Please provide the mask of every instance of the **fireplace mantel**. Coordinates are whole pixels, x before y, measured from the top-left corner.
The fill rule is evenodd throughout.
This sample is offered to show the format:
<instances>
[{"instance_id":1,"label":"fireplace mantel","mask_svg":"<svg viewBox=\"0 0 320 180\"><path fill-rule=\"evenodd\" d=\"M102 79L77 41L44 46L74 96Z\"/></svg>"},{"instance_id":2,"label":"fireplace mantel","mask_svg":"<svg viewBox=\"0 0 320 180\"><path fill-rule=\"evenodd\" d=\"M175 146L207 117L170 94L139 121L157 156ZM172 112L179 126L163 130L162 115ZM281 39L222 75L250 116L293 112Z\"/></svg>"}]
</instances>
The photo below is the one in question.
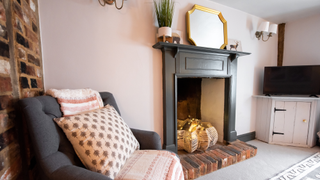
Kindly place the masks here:
<instances>
[{"instance_id":1,"label":"fireplace mantel","mask_svg":"<svg viewBox=\"0 0 320 180\"><path fill-rule=\"evenodd\" d=\"M163 148L177 153L177 115L176 111L177 107L177 97L176 93L177 85L177 78L191 77L200 78L206 77L211 78L225 78L225 94L224 117L224 141L229 142L235 141L237 138L237 134L235 130L236 95L237 77L237 59L241 56L250 55L250 53L211 48L201 47L189 45L174 44L170 43L158 42L152 47L156 49L161 49L162 53L162 62L163 68L162 72L163 76L163 135L164 136L163 143L164 141Z\"/></svg>"}]
</instances>

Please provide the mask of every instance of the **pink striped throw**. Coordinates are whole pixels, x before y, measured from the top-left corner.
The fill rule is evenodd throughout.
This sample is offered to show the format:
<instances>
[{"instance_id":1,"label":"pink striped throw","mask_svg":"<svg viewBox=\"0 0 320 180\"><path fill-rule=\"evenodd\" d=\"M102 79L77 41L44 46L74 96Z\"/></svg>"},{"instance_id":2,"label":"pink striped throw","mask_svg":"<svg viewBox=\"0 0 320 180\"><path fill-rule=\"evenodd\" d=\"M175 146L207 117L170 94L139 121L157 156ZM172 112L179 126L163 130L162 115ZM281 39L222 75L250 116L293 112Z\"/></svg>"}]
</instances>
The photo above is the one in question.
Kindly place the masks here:
<instances>
[{"instance_id":1,"label":"pink striped throw","mask_svg":"<svg viewBox=\"0 0 320 180\"><path fill-rule=\"evenodd\" d=\"M100 95L98 92L91 89L73 89L75 90L67 89L63 89L59 90L55 89L50 89L45 93L55 98L56 98L61 107L61 111L62 111L64 116L69 116L92 110L98 109L103 107L103 103Z\"/></svg>"},{"instance_id":2,"label":"pink striped throw","mask_svg":"<svg viewBox=\"0 0 320 180\"><path fill-rule=\"evenodd\" d=\"M180 161L174 153L168 151L156 150L138 150L134 152L121 169L115 178L115 180L184 180L184 176L180 162Z\"/></svg>"}]
</instances>

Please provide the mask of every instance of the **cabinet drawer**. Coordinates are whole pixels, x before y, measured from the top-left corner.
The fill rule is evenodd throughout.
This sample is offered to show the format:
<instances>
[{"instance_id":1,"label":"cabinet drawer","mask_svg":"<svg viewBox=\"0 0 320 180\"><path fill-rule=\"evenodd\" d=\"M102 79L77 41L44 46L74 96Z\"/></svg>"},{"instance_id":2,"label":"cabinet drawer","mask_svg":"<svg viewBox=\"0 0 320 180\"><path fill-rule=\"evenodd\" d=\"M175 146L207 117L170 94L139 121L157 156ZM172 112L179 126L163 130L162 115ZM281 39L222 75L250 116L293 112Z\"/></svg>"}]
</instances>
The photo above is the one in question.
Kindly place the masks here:
<instances>
[{"instance_id":1,"label":"cabinet drawer","mask_svg":"<svg viewBox=\"0 0 320 180\"><path fill-rule=\"evenodd\" d=\"M196 54L184 53L179 53L181 54L177 57L179 58L176 65L176 72L183 74L196 74L217 75L227 75L227 64L228 56L210 55L212 54L204 55L202 54L201 56Z\"/></svg>"}]
</instances>

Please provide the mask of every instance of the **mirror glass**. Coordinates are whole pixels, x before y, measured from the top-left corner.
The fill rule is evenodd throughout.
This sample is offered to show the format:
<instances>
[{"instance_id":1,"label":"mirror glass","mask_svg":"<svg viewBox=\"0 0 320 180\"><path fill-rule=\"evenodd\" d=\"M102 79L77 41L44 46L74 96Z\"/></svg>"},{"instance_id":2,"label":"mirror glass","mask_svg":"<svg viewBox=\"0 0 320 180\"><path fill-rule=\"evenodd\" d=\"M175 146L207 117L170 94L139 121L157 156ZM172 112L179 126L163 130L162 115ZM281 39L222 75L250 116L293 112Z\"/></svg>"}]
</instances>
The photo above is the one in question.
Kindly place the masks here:
<instances>
[{"instance_id":1,"label":"mirror glass","mask_svg":"<svg viewBox=\"0 0 320 180\"><path fill-rule=\"evenodd\" d=\"M221 12L210 9L199 5L195 5L192 10L188 11L187 16L187 29L188 39L193 45L206 47L217 48L223 49L227 44L227 24L222 15Z\"/></svg>"}]
</instances>

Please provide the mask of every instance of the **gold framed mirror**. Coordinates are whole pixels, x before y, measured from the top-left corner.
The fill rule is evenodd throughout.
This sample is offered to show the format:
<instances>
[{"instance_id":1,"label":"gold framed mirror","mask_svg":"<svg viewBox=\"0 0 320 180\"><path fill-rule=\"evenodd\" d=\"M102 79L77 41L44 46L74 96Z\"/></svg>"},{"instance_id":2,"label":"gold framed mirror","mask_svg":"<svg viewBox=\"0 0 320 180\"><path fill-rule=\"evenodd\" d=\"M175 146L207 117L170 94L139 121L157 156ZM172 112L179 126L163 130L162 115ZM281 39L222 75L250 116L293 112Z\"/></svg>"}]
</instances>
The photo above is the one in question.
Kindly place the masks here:
<instances>
[{"instance_id":1,"label":"gold framed mirror","mask_svg":"<svg viewBox=\"0 0 320 180\"><path fill-rule=\"evenodd\" d=\"M187 36L190 43L196 46L200 46L213 48L217 48L224 49L228 43L227 32L227 22L222 15L220 11L218 11L205 7L199 5L195 5L191 10L187 12L186 16L187 26Z\"/></svg>"}]
</instances>

